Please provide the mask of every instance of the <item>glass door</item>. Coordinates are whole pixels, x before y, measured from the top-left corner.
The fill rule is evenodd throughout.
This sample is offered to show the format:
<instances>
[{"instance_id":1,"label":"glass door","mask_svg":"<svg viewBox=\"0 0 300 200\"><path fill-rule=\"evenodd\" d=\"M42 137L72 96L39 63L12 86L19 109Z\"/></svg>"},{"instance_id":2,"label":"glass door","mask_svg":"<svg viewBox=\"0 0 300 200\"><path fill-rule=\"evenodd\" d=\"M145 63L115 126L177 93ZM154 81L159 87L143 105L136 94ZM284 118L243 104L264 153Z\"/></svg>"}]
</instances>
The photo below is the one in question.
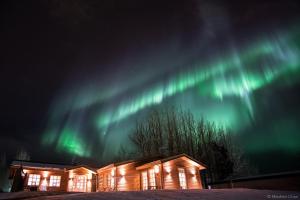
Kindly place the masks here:
<instances>
[{"instance_id":1,"label":"glass door","mask_svg":"<svg viewBox=\"0 0 300 200\"><path fill-rule=\"evenodd\" d=\"M86 176L84 175L76 175L74 178L74 183L75 187L73 191L78 192L86 192Z\"/></svg>"},{"instance_id":2,"label":"glass door","mask_svg":"<svg viewBox=\"0 0 300 200\"><path fill-rule=\"evenodd\" d=\"M142 189L144 190L148 190L148 182L147 171L143 172L142 173Z\"/></svg>"},{"instance_id":3,"label":"glass door","mask_svg":"<svg viewBox=\"0 0 300 200\"><path fill-rule=\"evenodd\" d=\"M183 189L187 189L187 185L186 180L185 172L184 168L180 168L178 169L179 175L179 180L180 188Z\"/></svg>"}]
</instances>

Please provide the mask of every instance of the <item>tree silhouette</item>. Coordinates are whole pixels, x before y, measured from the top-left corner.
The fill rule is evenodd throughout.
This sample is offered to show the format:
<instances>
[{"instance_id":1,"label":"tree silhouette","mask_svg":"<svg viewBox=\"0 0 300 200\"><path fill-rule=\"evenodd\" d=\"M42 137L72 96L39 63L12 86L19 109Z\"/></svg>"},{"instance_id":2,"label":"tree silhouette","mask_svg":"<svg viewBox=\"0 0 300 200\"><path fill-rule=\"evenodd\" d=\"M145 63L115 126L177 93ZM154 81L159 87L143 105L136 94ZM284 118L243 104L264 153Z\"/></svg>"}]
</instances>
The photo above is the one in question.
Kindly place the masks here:
<instances>
[{"instance_id":1,"label":"tree silhouette","mask_svg":"<svg viewBox=\"0 0 300 200\"><path fill-rule=\"evenodd\" d=\"M192 113L187 111L178 111L173 108L169 108L162 110L153 110L145 121L136 122L136 127L133 132L129 137L135 146L136 148L136 157L142 157L147 158L161 156L170 156L182 153L186 153L196 159L200 160L208 166L207 170L210 181L220 180L232 176L244 175L245 170L240 170L249 167L248 163L243 160L242 151L240 151L237 145L233 145L229 130L222 126L216 126L215 123L207 121L202 118L200 120L196 121ZM164 149L167 151L162 151Z\"/></svg>"},{"instance_id":2,"label":"tree silhouette","mask_svg":"<svg viewBox=\"0 0 300 200\"><path fill-rule=\"evenodd\" d=\"M22 165L20 168L16 169L15 173L13 177L13 183L11 188L11 192L15 192L22 191L24 186L24 177L22 176L23 172L23 170Z\"/></svg>"}]
</instances>

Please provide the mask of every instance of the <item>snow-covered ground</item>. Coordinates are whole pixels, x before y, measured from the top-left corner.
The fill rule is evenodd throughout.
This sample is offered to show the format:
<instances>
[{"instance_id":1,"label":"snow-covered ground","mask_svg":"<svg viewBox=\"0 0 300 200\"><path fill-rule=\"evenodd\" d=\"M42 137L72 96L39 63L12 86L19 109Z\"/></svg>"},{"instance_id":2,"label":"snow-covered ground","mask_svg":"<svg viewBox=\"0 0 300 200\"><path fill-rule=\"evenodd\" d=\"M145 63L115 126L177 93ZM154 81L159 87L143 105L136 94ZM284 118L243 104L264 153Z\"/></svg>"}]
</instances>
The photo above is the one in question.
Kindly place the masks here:
<instances>
[{"instance_id":1,"label":"snow-covered ground","mask_svg":"<svg viewBox=\"0 0 300 200\"><path fill-rule=\"evenodd\" d=\"M106 192L84 193L68 193L34 192L4 193L0 194L0 199L17 199L44 200L42 199L51 200L65 199L68 200L111 200L141 200L139 199L148 200L201 200L199 199L208 200L221 200L225 199L240 200L272 199L300 199L300 192L290 191L259 190L249 189L213 189L211 190L174 190L152 191L123 192Z\"/></svg>"}]
</instances>

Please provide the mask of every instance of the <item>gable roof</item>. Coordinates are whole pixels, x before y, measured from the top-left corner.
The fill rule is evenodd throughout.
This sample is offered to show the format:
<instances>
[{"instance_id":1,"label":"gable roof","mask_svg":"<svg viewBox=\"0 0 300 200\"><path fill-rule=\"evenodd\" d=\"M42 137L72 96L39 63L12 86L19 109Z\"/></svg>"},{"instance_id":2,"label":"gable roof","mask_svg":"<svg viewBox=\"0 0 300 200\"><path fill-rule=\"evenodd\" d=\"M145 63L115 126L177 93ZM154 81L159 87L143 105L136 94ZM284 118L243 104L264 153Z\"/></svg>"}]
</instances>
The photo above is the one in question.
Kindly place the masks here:
<instances>
[{"instance_id":1,"label":"gable roof","mask_svg":"<svg viewBox=\"0 0 300 200\"><path fill-rule=\"evenodd\" d=\"M86 165L76 165L78 166L74 166L70 167L67 169L68 171L77 169L82 168L87 170L94 174L96 174L96 169L93 168Z\"/></svg>"},{"instance_id":2,"label":"gable roof","mask_svg":"<svg viewBox=\"0 0 300 200\"><path fill-rule=\"evenodd\" d=\"M129 160L125 161L116 163L111 163L113 164L106 165L96 170L99 171L105 170L107 169L120 166L123 165L129 164L131 163L135 163L138 161L134 160Z\"/></svg>"},{"instance_id":3,"label":"gable roof","mask_svg":"<svg viewBox=\"0 0 300 200\"><path fill-rule=\"evenodd\" d=\"M195 159L194 159L186 154L178 154L180 155L171 156L166 158L160 157L162 156L152 158L133 160L129 160L121 162L109 164L98 169L93 168L86 165L68 165L62 164L46 163L36 162L24 161L16 160L11 163L11 167L18 167L22 166L26 168L29 168L45 170L72 170L80 168L83 168L93 173L94 174L96 174L99 169L100 171L114 167L117 167L122 165L126 165L132 163L136 163L136 169L141 169L153 166L154 165L159 164L170 161L171 160L179 159L181 158L193 163L193 165L200 166L203 168L207 168L207 166L199 161Z\"/></svg>"},{"instance_id":4,"label":"gable roof","mask_svg":"<svg viewBox=\"0 0 300 200\"><path fill-rule=\"evenodd\" d=\"M199 165L204 166L202 167L207 168L207 166L201 162L195 159L184 153L182 154L181 154L165 158L166 159L162 159L162 162L167 162L167 161L176 159L181 158L183 157L188 159L198 164Z\"/></svg>"},{"instance_id":5,"label":"gable roof","mask_svg":"<svg viewBox=\"0 0 300 200\"><path fill-rule=\"evenodd\" d=\"M150 167L154 165L163 163L168 162L168 161L177 159L182 158L188 161L192 162L192 164L198 166L198 167L202 167L203 169L207 168L207 166L199 161L195 159L194 159L186 154L181 154L173 156L172 156L165 158L160 159L145 163L138 166L135 168L138 170Z\"/></svg>"}]
</instances>

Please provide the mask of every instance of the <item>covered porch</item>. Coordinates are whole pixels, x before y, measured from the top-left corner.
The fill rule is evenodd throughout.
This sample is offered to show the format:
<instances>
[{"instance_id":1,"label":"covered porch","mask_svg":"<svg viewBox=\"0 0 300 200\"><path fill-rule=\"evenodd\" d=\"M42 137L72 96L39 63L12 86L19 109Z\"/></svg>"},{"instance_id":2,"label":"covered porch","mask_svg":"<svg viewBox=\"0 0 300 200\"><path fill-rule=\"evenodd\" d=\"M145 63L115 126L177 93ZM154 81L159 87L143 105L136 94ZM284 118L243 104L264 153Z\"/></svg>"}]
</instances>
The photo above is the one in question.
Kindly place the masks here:
<instances>
[{"instance_id":1,"label":"covered porch","mask_svg":"<svg viewBox=\"0 0 300 200\"><path fill-rule=\"evenodd\" d=\"M76 166L76 167L68 169L69 173L68 187L67 191L72 192L91 192L96 191L96 175L97 173L92 169L88 167L84 166Z\"/></svg>"}]
</instances>

